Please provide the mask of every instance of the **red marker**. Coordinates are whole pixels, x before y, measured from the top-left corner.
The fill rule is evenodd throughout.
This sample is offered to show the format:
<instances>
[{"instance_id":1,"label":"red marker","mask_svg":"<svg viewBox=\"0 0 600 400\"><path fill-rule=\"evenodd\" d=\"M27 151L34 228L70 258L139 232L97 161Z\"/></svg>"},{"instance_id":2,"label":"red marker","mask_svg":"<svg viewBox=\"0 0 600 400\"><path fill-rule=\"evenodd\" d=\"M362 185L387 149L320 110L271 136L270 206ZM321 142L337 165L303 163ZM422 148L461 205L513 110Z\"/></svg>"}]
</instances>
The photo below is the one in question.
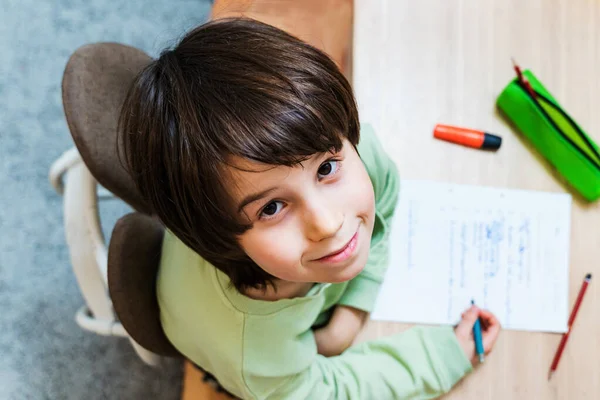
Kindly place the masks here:
<instances>
[{"instance_id":1,"label":"red marker","mask_svg":"<svg viewBox=\"0 0 600 400\"><path fill-rule=\"evenodd\" d=\"M501 146L502 138L498 136L483 131L446 125L441 124L437 124L434 129L434 137L439 139L456 143L475 148L495 150Z\"/></svg>"}]
</instances>

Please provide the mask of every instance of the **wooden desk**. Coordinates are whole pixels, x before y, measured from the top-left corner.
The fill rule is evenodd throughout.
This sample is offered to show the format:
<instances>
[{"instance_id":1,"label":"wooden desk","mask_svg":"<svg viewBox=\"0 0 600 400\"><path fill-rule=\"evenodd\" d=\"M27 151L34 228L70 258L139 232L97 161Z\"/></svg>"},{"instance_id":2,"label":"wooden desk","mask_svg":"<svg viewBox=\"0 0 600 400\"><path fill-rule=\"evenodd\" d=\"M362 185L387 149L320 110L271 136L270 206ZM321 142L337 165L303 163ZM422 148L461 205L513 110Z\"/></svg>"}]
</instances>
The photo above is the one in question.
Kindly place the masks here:
<instances>
[{"instance_id":1,"label":"wooden desk","mask_svg":"<svg viewBox=\"0 0 600 400\"><path fill-rule=\"evenodd\" d=\"M353 0L215 0L210 19L217 19L231 17L243 17L255 19L282 29L324 51L330 55L347 77L351 76L351 51Z\"/></svg>"},{"instance_id":2,"label":"wooden desk","mask_svg":"<svg viewBox=\"0 0 600 400\"><path fill-rule=\"evenodd\" d=\"M402 178L409 178L560 192L568 190L543 159L502 120L495 109L495 98L514 75L510 59L514 57L524 67L531 69L565 108L596 141L600 141L600 116L597 112L600 100L600 1L588 0L466 0L462 1L450 0L355 0L353 80L362 120L373 124L393 159L397 162ZM570 305L573 304L585 273L596 273L596 282L592 281L559 367L551 382L547 382L547 373L560 335L503 331L494 351L479 368L448 395L447 399L600 399L600 313L597 305L600 289L600 203L588 204L574 197L572 217L570 280ZM432 128L438 122L468 126L498 133L505 140L498 153L488 153L433 140ZM406 325L370 321L361 336L363 340L403 330Z\"/></svg>"}]
</instances>

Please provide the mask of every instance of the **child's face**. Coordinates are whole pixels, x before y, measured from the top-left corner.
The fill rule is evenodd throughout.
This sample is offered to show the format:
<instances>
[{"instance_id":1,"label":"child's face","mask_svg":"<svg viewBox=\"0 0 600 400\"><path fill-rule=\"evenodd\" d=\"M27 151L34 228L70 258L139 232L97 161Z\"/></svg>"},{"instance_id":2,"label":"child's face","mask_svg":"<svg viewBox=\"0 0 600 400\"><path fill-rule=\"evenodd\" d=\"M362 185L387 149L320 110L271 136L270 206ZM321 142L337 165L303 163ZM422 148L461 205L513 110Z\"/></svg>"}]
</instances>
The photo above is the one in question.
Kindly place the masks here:
<instances>
[{"instance_id":1,"label":"child's face","mask_svg":"<svg viewBox=\"0 0 600 400\"><path fill-rule=\"evenodd\" d=\"M361 272L367 260L374 221L375 207L373 187L362 162L354 147L346 140L342 149L338 154L316 154L295 167L273 166L242 159L233 160L236 167L229 169L236 187L233 196L237 211L240 207L240 216L254 225L240 237L240 244L249 257L268 273L282 280L296 282L341 282L351 279Z\"/></svg>"}]
</instances>

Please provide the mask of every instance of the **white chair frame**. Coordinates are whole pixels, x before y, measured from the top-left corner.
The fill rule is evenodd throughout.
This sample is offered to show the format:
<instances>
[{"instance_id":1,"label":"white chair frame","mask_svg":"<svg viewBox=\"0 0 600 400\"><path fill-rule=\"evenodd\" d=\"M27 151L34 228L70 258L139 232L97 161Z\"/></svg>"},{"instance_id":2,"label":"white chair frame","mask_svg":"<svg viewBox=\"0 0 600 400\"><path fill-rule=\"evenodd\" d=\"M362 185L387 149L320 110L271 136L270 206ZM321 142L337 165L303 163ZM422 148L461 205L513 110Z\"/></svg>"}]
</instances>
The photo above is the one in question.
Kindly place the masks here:
<instances>
[{"instance_id":1,"label":"white chair frame","mask_svg":"<svg viewBox=\"0 0 600 400\"><path fill-rule=\"evenodd\" d=\"M143 348L129 336L115 315L108 289L107 265L108 255L98 210L98 199L116 199L113 194L101 186L92 175L86 166L76 148L73 147L62 154L52 165L49 172L49 180L56 191L64 197L63 209L65 234L73 270L85 303L76 313L75 320L82 329L106 336L127 337L140 357L148 365L156 366L160 364L162 357Z\"/></svg>"}]
</instances>

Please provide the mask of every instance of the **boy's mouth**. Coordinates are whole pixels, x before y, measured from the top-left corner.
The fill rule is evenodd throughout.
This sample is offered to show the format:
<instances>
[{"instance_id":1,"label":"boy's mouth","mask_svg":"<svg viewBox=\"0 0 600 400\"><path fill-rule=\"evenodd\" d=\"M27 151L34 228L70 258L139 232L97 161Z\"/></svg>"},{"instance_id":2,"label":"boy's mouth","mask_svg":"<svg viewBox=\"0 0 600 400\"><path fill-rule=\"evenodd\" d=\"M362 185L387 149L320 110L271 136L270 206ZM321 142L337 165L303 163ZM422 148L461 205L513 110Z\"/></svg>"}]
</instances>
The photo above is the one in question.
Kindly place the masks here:
<instances>
[{"instance_id":1,"label":"boy's mouth","mask_svg":"<svg viewBox=\"0 0 600 400\"><path fill-rule=\"evenodd\" d=\"M315 260L315 261L322 262L334 263L344 261L350 257L354 252L357 246L358 240L358 229L356 232L348 242L342 248L330 253L325 256Z\"/></svg>"}]
</instances>

